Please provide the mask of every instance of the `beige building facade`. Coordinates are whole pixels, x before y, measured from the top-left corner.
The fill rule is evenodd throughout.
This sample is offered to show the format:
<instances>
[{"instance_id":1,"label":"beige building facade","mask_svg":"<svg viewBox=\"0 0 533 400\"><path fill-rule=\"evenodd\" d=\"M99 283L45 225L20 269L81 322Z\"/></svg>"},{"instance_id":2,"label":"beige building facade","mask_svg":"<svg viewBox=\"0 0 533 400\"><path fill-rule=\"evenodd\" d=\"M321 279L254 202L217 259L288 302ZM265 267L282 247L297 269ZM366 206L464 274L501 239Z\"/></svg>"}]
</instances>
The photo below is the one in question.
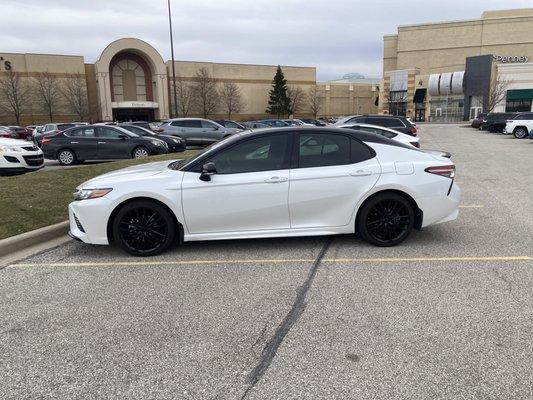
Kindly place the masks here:
<instances>
[{"instance_id":1,"label":"beige building facade","mask_svg":"<svg viewBox=\"0 0 533 400\"><path fill-rule=\"evenodd\" d=\"M529 92L519 93L515 91L532 89L531 76L533 69L533 8L525 9L490 11L483 12L480 19L399 26L396 34L383 36L383 81L381 86L379 112L403 114L419 121L450 119L467 119L482 111L514 110L518 108L531 108L531 98L526 99ZM512 74L512 81L509 85L509 101L500 102L496 108L489 101L490 93L496 81L510 78ZM524 97L526 101L519 107L513 98ZM479 83L481 79L488 80L488 85ZM479 71L484 71L483 76L479 76ZM488 59L492 65L487 67Z\"/></svg>"},{"instance_id":2,"label":"beige building facade","mask_svg":"<svg viewBox=\"0 0 533 400\"><path fill-rule=\"evenodd\" d=\"M273 117L266 113L269 93L277 66L187 61L175 61L176 87L174 83L171 61L164 61L159 52L145 41L134 38L122 38L111 43L103 50L95 63L86 63L82 56L36 54L0 53L0 79L4 81L15 76L20 82L20 90L25 92L24 101L20 110L20 125L41 124L46 122L99 121L161 120L178 116L201 116L200 111L191 106L185 110L178 95L178 108L174 104L173 88L190 87L199 69L206 69L219 88L226 82L236 83L241 91L243 107L239 112L232 115L233 119L242 120ZM376 112L377 84L365 82L336 82L316 83L316 67L281 66L289 88L303 92L303 99L294 117L312 117L314 113L309 105L308 96L317 88L319 99L318 116L332 116ZM0 100L0 124L15 124L15 116L3 96ZM46 101L38 87L38 81L45 81L53 91L50 101ZM67 88L76 87L81 81L83 88L83 98L73 99ZM213 119L228 117L222 105L208 116ZM75 103L81 103L80 107L75 107Z\"/></svg>"}]
</instances>

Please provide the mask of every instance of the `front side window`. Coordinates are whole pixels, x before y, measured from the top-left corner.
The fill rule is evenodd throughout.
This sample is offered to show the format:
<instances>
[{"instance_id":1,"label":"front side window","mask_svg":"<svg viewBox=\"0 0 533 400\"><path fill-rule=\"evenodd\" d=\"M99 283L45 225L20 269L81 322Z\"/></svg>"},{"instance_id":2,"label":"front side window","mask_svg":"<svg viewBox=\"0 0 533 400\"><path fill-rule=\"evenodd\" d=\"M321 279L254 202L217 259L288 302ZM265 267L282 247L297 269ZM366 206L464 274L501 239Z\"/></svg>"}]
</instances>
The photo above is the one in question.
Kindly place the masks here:
<instances>
[{"instance_id":1,"label":"front side window","mask_svg":"<svg viewBox=\"0 0 533 400\"><path fill-rule=\"evenodd\" d=\"M201 128L202 126L200 121L198 120L183 120L181 125L182 127L191 128Z\"/></svg>"},{"instance_id":2,"label":"front side window","mask_svg":"<svg viewBox=\"0 0 533 400\"><path fill-rule=\"evenodd\" d=\"M181 123L184 121L174 121L170 123L171 126L180 127L185 126Z\"/></svg>"},{"instance_id":3,"label":"front side window","mask_svg":"<svg viewBox=\"0 0 533 400\"><path fill-rule=\"evenodd\" d=\"M308 134L299 134L299 147L298 166L302 168L328 166L350 164L350 138L346 136L341 135L317 133L312 133Z\"/></svg>"},{"instance_id":4,"label":"front side window","mask_svg":"<svg viewBox=\"0 0 533 400\"><path fill-rule=\"evenodd\" d=\"M123 136L123 133L118 131L111 128L102 127L104 128L99 128L99 132L98 135L100 138L113 139L119 139L122 134Z\"/></svg>"},{"instance_id":5,"label":"front side window","mask_svg":"<svg viewBox=\"0 0 533 400\"><path fill-rule=\"evenodd\" d=\"M216 125L208 121L203 121L202 119L201 124L202 128L216 129L217 127Z\"/></svg>"},{"instance_id":6,"label":"front side window","mask_svg":"<svg viewBox=\"0 0 533 400\"><path fill-rule=\"evenodd\" d=\"M74 129L70 131L69 131L67 136L71 137L82 138L94 138L95 136L95 129L93 128L77 128L79 129Z\"/></svg>"},{"instance_id":7,"label":"front side window","mask_svg":"<svg viewBox=\"0 0 533 400\"><path fill-rule=\"evenodd\" d=\"M217 170L217 174L229 174L255 172L285 169L288 135L281 134L247 140L217 154L203 163L213 162ZM193 170L198 171L198 166Z\"/></svg>"}]
</instances>

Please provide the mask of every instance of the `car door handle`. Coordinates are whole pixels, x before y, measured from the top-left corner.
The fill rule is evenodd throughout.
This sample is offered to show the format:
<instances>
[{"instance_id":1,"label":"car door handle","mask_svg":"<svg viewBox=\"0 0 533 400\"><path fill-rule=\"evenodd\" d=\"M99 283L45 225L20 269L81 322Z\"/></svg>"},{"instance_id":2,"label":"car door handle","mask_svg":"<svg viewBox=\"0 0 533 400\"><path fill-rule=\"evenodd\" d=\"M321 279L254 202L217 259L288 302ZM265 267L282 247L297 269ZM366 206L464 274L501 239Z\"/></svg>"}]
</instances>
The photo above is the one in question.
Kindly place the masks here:
<instances>
[{"instance_id":1,"label":"car door handle","mask_svg":"<svg viewBox=\"0 0 533 400\"><path fill-rule=\"evenodd\" d=\"M74 141L69 142L72 144L77 144L80 142Z\"/></svg>"},{"instance_id":2,"label":"car door handle","mask_svg":"<svg viewBox=\"0 0 533 400\"><path fill-rule=\"evenodd\" d=\"M288 178L286 177L281 177L275 176L265 180L265 183L279 183L288 181Z\"/></svg>"},{"instance_id":3,"label":"car door handle","mask_svg":"<svg viewBox=\"0 0 533 400\"><path fill-rule=\"evenodd\" d=\"M364 170L356 170L358 171L354 171L350 172L350 175L353 176L367 176L372 175L372 171Z\"/></svg>"},{"instance_id":4,"label":"car door handle","mask_svg":"<svg viewBox=\"0 0 533 400\"><path fill-rule=\"evenodd\" d=\"M98 144L106 144L106 142L103 142L99 141Z\"/></svg>"}]
</instances>

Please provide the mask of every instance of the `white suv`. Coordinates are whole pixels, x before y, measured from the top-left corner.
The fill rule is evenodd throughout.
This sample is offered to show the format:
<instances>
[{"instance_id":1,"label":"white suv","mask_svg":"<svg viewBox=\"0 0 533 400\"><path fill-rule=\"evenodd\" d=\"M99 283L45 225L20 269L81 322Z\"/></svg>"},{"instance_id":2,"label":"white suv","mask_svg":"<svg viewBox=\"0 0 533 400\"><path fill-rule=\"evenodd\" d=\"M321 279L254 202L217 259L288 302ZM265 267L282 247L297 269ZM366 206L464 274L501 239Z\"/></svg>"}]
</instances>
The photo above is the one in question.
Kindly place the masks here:
<instances>
[{"instance_id":1,"label":"white suv","mask_svg":"<svg viewBox=\"0 0 533 400\"><path fill-rule=\"evenodd\" d=\"M21 174L40 169L44 166L43 152L36 146L23 140L0 138L0 176Z\"/></svg>"},{"instance_id":2,"label":"white suv","mask_svg":"<svg viewBox=\"0 0 533 400\"><path fill-rule=\"evenodd\" d=\"M514 119L506 121L506 125L503 134L514 134L515 137L521 139L526 138L531 130L533 130L533 112L525 112L516 116Z\"/></svg>"}]
</instances>

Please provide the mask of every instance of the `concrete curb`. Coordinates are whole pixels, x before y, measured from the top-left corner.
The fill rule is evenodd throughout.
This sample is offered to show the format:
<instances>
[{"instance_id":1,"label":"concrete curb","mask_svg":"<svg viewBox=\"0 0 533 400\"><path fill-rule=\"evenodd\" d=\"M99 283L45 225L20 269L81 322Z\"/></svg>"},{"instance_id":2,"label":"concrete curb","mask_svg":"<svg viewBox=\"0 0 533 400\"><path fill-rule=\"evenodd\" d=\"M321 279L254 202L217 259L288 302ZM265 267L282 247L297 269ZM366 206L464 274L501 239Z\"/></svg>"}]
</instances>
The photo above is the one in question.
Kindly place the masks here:
<instances>
[{"instance_id":1,"label":"concrete curb","mask_svg":"<svg viewBox=\"0 0 533 400\"><path fill-rule=\"evenodd\" d=\"M0 257L4 257L19 250L54 239L55 239L68 233L69 229L69 221L65 221L59 223L41 228L28 232L0 240Z\"/></svg>"}]
</instances>

